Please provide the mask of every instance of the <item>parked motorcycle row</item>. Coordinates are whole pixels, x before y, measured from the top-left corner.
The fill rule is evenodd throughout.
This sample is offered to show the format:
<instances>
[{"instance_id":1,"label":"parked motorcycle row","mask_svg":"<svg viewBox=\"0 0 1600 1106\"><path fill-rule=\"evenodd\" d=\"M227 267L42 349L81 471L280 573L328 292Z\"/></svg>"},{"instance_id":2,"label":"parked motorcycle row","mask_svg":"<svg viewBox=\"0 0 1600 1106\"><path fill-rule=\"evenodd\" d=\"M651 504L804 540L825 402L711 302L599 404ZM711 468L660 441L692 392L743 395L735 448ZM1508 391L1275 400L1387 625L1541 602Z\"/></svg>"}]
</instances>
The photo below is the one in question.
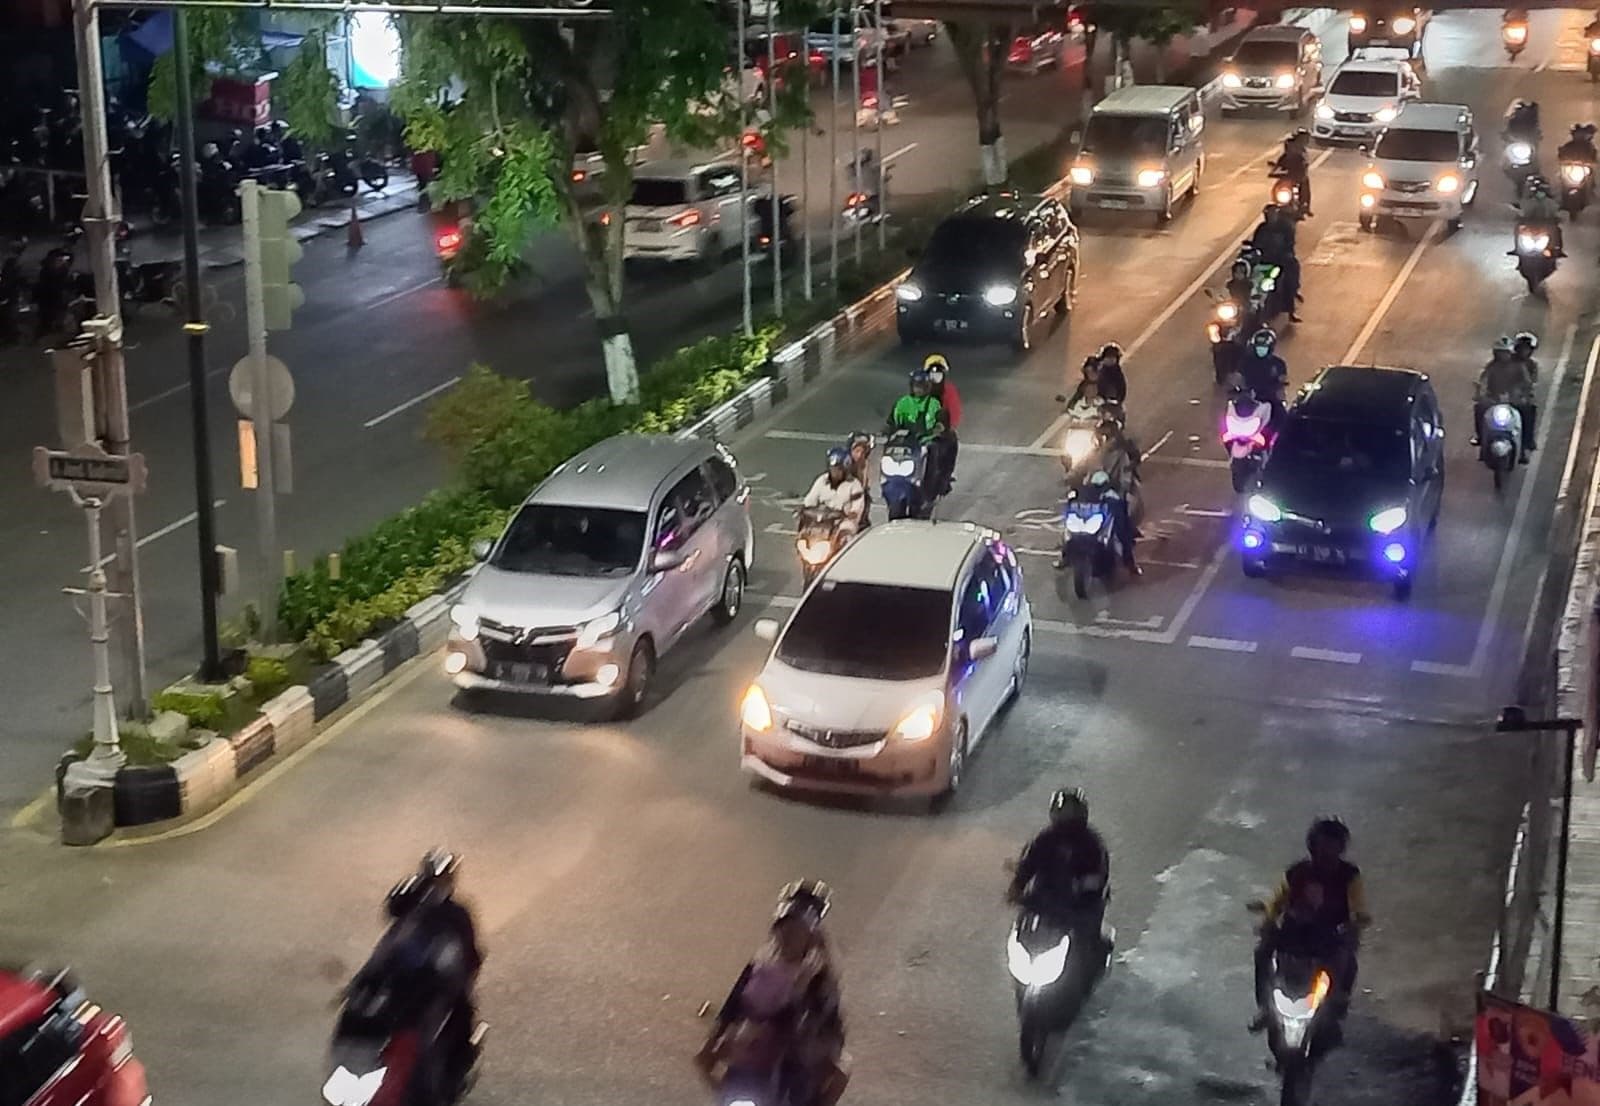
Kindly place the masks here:
<instances>
[{"instance_id":1,"label":"parked motorcycle row","mask_svg":"<svg viewBox=\"0 0 1600 1106\"><path fill-rule=\"evenodd\" d=\"M35 340L76 337L85 321L97 313L93 274L77 267L78 249L84 233L77 226L62 237L59 244L45 252L31 280L22 262L28 239L16 239L0 255L0 346ZM169 260L135 263L130 255L128 225L119 225L116 246L116 268L123 315L134 316L146 305L174 303L181 271L180 262Z\"/></svg>"}]
</instances>

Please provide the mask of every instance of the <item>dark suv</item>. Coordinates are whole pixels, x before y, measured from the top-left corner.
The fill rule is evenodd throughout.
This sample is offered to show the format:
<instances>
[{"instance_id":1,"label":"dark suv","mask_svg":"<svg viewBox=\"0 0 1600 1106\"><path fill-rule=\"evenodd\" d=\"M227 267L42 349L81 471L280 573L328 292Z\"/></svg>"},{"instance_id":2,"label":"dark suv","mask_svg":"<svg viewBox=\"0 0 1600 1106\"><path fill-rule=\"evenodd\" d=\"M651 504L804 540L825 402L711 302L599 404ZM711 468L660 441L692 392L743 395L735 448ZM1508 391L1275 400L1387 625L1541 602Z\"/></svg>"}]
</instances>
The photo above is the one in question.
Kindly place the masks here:
<instances>
[{"instance_id":1,"label":"dark suv","mask_svg":"<svg viewBox=\"0 0 1600 1106\"><path fill-rule=\"evenodd\" d=\"M1421 54L1421 42L1427 15L1426 9L1396 5L1392 7L1381 6L1370 9L1355 9L1349 19L1347 45L1349 53L1354 55L1358 50L1375 47L1405 49L1414 57Z\"/></svg>"},{"instance_id":2,"label":"dark suv","mask_svg":"<svg viewBox=\"0 0 1600 1106\"><path fill-rule=\"evenodd\" d=\"M1048 197L1007 192L976 197L944 220L936 229L908 278L896 288L898 333L904 344L936 337L967 336L984 341L1009 341L1019 352L1030 349L1034 325L1048 313L1070 311L1078 276L1079 236L1063 204Z\"/></svg>"},{"instance_id":3,"label":"dark suv","mask_svg":"<svg viewBox=\"0 0 1600 1106\"><path fill-rule=\"evenodd\" d=\"M1437 398L1427 376L1415 370L1366 366L1337 366L1324 369L1296 398L1248 502L1240 541L1245 575L1261 577L1272 564L1297 562L1326 567L1360 566L1392 582L1397 599L1409 596L1423 538L1437 523L1443 492L1444 431Z\"/></svg>"}]
</instances>

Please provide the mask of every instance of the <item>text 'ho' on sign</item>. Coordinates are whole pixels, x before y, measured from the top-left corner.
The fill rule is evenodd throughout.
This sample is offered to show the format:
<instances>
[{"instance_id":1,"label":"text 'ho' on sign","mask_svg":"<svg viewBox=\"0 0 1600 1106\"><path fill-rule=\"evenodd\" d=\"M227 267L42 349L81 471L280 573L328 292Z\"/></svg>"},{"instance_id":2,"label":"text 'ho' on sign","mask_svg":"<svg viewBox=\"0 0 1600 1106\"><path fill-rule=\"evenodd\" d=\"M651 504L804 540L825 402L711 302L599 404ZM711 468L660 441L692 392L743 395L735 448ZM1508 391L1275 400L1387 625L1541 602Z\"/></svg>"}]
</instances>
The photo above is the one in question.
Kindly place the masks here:
<instances>
[{"instance_id":1,"label":"text 'ho' on sign","mask_svg":"<svg viewBox=\"0 0 1600 1106\"><path fill-rule=\"evenodd\" d=\"M145 489L147 473L143 454L111 455L91 445L72 450L52 450L42 447L35 447L33 467L36 479L41 485L60 491L73 490L85 496L104 496L121 493L139 493Z\"/></svg>"}]
</instances>

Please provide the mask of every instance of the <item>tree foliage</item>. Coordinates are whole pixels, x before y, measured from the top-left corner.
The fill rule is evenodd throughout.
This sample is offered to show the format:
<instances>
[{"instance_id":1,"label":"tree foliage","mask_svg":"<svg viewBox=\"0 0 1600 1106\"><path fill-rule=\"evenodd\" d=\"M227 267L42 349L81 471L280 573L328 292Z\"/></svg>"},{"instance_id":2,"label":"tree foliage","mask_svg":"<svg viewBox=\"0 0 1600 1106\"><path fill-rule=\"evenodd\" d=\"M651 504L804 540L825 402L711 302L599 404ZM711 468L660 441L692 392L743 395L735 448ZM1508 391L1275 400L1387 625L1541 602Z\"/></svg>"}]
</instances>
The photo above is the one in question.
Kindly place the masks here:
<instances>
[{"instance_id":1,"label":"tree foliage","mask_svg":"<svg viewBox=\"0 0 1600 1106\"><path fill-rule=\"evenodd\" d=\"M1124 44L1139 39L1162 47L1178 36L1191 31L1205 19L1205 10L1199 0L1170 0L1160 4L1122 4L1107 2L1091 3L1085 17L1094 22L1100 30L1111 34Z\"/></svg>"},{"instance_id":2,"label":"tree foliage","mask_svg":"<svg viewBox=\"0 0 1600 1106\"><path fill-rule=\"evenodd\" d=\"M189 42L190 87L194 103L198 105L209 90L207 64L214 65L225 71L235 70L245 62L247 22L244 11L232 9L191 8L185 10ZM155 59L148 79L149 111L159 119L169 123L176 118L175 52L170 50Z\"/></svg>"}]
</instances>

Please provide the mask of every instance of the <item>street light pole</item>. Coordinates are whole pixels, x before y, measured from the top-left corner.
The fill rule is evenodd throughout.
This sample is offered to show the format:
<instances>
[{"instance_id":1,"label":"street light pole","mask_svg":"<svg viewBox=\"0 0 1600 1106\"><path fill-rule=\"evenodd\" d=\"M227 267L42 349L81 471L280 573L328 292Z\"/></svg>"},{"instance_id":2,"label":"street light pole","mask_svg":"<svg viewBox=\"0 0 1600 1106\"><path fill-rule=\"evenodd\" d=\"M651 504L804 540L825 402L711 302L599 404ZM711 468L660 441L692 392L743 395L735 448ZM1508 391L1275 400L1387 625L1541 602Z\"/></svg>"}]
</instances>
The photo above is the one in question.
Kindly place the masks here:
<instances>
[{"instance_id":1,"label":"street light pole","mask_svg":"<svg viewBox=\"0 0 1600 1106\"><path fill-rule=\"evenodd\" d=\"M830 282L836 291L838 284L839 247L839 207L838 186L839 167L837 134L838 130L838 106L840 75L839 47L840 13L837 5L840 0L835 0L832 18L831 61L832 80L829 131L830 164L829 169L830 273Z\"/></svg>"},{"instance_id":2,"label":"street light pole","mask_svg":"<svg viewBox=\"0 0 1600 1106\"><path fill-rule=\"evenodd\" d=\"M119 220L111 184L98 10L89 0L73 0L73 16L85 162L87 199L82 213L94 278L97 315L112 321L96 354L96 412L101 424L96 428L108 453L125 457L130 451L130 431L115 250L116 232ZM137 553L137 530L132 496L115 496L110 506L114 534L113 591L125 597L126 606L118 623L121 653L128 668L128 710L131 715L143 714L145 702L145 654Z\"/></svg>"},{"instance_id":3,"label":"street light pole","mask_svg":"<svg viewBox=\"0 0 1600 1106\"><path fill-rule=\"evenodd\" d=\"M182 204L186 321L183 328L186 337L196 508L196 525L200 564L202 637L203 656L199 676L204 682L220 682L223 677L219 643L217 600L221 590L216 537L208 418L205 338L208 328L204 315L199 256L197 192L192 93L189 83L189 54L187 12L180 8L174 12L174 61Z\"/></svg>"},{"instance_id":4,"label":"street light pole","mask_svg":"<svg viewBox=\"0 0 1600 1106\"><path fill-rule=\"evenodd\" d=\"M887 37L887 29L884 20L882 0L874 0L876 21L878 29L877 50L877 74L876 107L874 123L875 153L878 176L877 243L880 254L886 249L886 222L888 215L887 167L883 164L883 116L888 102L887 75L885 57L885 41Z\"/></svg>"},{"instance_id":5,"label":"street light pole","mask_svg":"<svg viewBox=\"0 0 1600 1106\"><path fill-rule=\"evenodd\" d=\"M803 219L809 216L809 136L814 123L811 112L812 96L809 68L809 57L806 57L806 116L801 134L801 190L800 209ZM802 244L802 286L805 299L810 302L813 298L812 251L808 232Z\"/></svg>"},{"instance_id":6,"label":"street light pole","mask_svg":"<svg viewBox=\"0 0 1600 1106\"><path fill-rule=\"evenodd\" d=\"M852 12L852 32L851 47L853 56L852 73L853 95L851 156L853 163L859 165L860 153L860 118L862 106L861 79L861 67L864 61L859 45L859 35L864 12L858 8ZM859 218L853 221L853 260L859 266L861 258L861 223ZM858 175L856 187L861 188L864 175Z\"/></svg>"},{"instance_id":7,"label":"street light pole","mask_svg":"<svg viewBox=\"0 0 1600 1106\"><path fill-rule=\"evenodd\" d=\"M1574 769L1574 747L1577 733L1583 726L1583 720L1572 718L1528 719L1522 708L1513 706L1503 709L1496 731L1506 733L1531 732L1556 732L1561 734L1563 742L1563 794L1558 842L1556 880L1551 945L1551 972L1547 1007L1552 1012L1558 1012L1566 894Z\"/></svg>"},{"instance_id":8,"label":"street light pole","mask_svg":"<svg viewBox=\"0 0 1600 1106\"><path fill-rule=\"evenodd\" d=\"M749 131L748 103L745 88L745 0L735 0L736 16L736 69L735 78L738 101L740 166L740 211L739 226L741 238L740 252L742 276L742 331L747 337L753 333L748 181L750 160L746 137Z\"/></svg>"},{"instance_id":9,"label":"street light pole","mask_svg":"<svg viewBox=\"0 0 1600 1106\"><path fill-rule=\"evenodd\" d=\"M774 315L781 318L783 310L782 271L782 202L779 178L778 158L772 156L771 189L772 235L771 248ZM769 121L775 117L775 85L777 64L775 34L775 19L777 0L767 0L766 23L766 73L764 81Z\"/></svg>"}]
</instances>

